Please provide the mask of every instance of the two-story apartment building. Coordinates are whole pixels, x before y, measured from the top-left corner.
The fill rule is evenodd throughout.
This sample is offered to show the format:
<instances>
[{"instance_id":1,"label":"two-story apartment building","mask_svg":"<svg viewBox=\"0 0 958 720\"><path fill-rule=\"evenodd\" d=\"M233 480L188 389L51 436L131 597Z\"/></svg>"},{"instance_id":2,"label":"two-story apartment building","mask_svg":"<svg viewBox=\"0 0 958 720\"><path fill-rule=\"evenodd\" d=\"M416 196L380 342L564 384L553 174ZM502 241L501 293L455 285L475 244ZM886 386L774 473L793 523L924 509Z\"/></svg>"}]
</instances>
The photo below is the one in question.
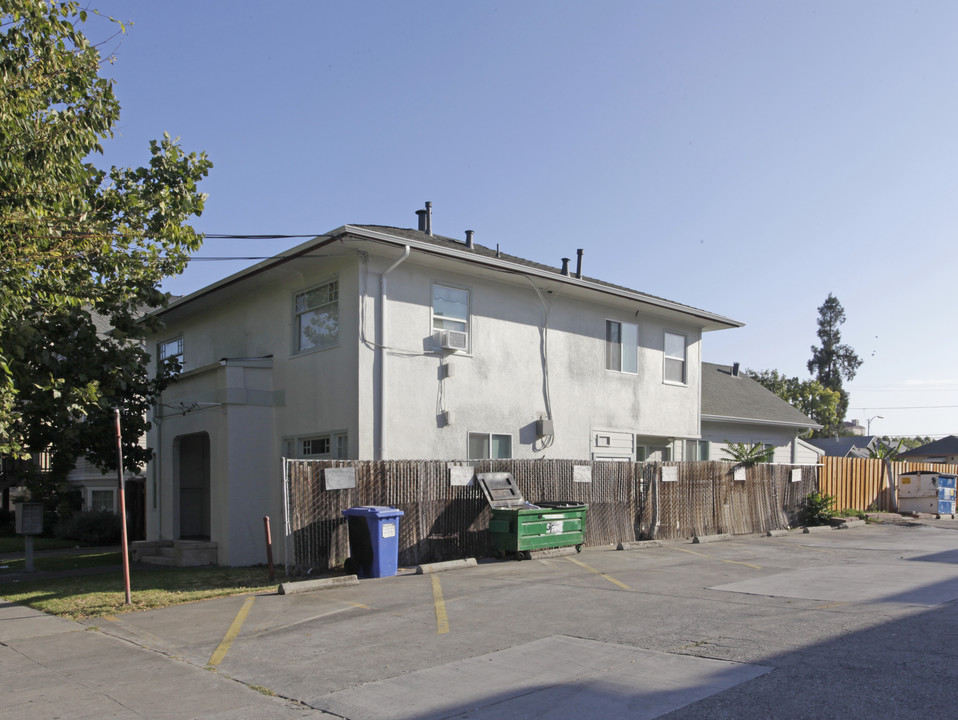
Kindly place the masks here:
<instances>
[{"instance_id":1,"label":"two-story apartment building","mask_svg":"<svg viewBox=\"0 0 958 720\"><path fill-rule=\"evenodd\" d=\"M218 544L218 562L235 565L261 562L262 515L283 518L282 458L421 459L524 458L649 459L701 437L702 333L741 326L737 320L582 276L581 255L576 269L544 266L473 243L471 231L463 241L432 235L428 214L420 210L420 230L346 225L180 299L159 313L165 328L152 339L158 361L175 356L183 366L178 379L158 401L149 443L157 454L147 474L147 538L209 538Z\"/></svg>"}]
</instances>

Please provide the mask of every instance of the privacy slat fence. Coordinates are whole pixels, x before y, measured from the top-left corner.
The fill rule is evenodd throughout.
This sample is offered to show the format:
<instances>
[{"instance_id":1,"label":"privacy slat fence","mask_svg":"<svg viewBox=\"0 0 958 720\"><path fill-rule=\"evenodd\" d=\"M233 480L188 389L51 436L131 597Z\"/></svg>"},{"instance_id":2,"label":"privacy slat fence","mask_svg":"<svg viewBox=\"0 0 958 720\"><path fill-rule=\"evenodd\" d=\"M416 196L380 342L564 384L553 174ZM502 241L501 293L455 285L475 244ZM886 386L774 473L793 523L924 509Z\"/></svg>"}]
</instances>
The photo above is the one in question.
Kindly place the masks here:
<instances>
[{"instance_id":1,"label":"privacy slat fence","mask_svg":"<svg viewBox=\"0 0 958 720\"><path fill-rule=\"evenodd\" d=\"M721 533L740 534L783 528L796 523L801 501L818 486L817 468L765 465L748 468L737 480L728 462L654 463L585 462L564 460L497 460L469 462L468 467L476 472L511 471L525 498L531 501L574 501L588 504L586 545L607 545L643 539L674 539ZM463 557L488 555L491 549L488 530L490 511L478 485L453 485L448 461L322 461L286 460L286 552L288 572L300 574L322 571L341 565L349 553L347 528L341 510L358 505L383 505L397 507L405 512L399 523L399 564L410 565ZM353 468L356 486L348 489L327 489L323 472L328 468ZM592 474L589 482L575 482L573 466L586 465Z\"/></svg>"},{"instance_id":2,"label":"privacy slat fence","mask_svg":"<svg viewBox=\"0 0 958 720\"><path fill-rule=\"evenodd\" d=\"M893 488L897 486L897 479L903 472L930 471L953 474L958 474L958 466L925 463L889 462L880 459L824 457L819 476L819 490L824 494L835 497L834 508L838 510L846 509L888 511L896 510ZM889 485L889 470L895 483Z\"/></svg>"}]
</instances>

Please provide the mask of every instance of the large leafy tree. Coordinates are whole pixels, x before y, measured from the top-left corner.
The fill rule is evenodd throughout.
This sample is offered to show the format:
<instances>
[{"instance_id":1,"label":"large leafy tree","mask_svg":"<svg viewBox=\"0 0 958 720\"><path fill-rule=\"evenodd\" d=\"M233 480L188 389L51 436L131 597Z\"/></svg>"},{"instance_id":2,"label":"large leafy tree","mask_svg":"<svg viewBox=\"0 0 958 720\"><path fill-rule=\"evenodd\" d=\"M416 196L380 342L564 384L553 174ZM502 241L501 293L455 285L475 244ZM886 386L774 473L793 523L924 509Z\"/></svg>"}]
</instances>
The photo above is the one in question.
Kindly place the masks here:
<instances>
[{"instance_id":1,"label":"large leafy tree","mask_svg":"<svg viewBox=\"0 0 958 720\"><path fill-rule=\"evenodd\" d=\"M844 308L835 296L829 293L825 301L818 309L818 329L817 334L821 342L821 346L811 346L812 357L807 364L808 369L824 387L839 392L841 396L839 407L839 422L845 419L849 401L848 394L843 388L843 382L853 380L862 361L850 346L841 342L840 327L846 319Z\"/></svg>"},{"instance_id":2,"label":"large leafy tree","mask_svg":"<svg viewBox=\"0 0 958 720\"><path fill-rule=\"evenodd\" d=\"M815 431L814 435L826 437L836 434L841 424L841 416L839 415L840 393L829 389L815 379L801 380L796 377L788 377L775 370L745 370L745 374L755 380L822 426L821 430Z\"/></svg>"},{"instance_id":3,"label":"large leafy tree","mask_svg":"<svg viewBox=\"0 0 958 720\"><path fill-rule=\"evenodd\" d=\"M83 454L104 469L115 467L115 446L111 429L112 408L120 407L124 421L126 466L132 470L146 460L149 452L138 444L149 402L168 380L164 374L150 378L141 341L154 322L143 312L166 302L158 287L162 278L180 273L203 239L187 222L202 213L205 197L196 187L211 165L204 154L186 153L167 135L149 145L149 161L144 167L99 169L90 160L112 134L120 109L110 80L102 76L102 55L81 30L89 17L76 2L38 0L0 0L0 331L0 453L18 456L31 450L50 449L55 469L65 472ZM95 16L107 29L113 21Z\"/></svg>"}]
</instances>

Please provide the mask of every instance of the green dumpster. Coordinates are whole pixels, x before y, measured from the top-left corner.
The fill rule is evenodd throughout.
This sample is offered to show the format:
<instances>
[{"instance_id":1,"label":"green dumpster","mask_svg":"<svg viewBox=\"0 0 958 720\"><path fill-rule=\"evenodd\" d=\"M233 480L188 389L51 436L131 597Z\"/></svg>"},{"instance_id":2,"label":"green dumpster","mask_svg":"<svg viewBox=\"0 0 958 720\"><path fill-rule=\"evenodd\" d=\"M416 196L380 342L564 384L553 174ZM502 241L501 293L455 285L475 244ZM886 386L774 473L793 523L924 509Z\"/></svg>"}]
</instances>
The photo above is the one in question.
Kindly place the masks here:
<instances>
[{"instance_id":1,"label":"green dumpster","mask_svg":"<svg viewBox=\"0 0 958 720\"><path fill-rule=\"evenodd\" d=\"M526 501L516 485L512 473L495 472L477 474L480 486L491 507L490 531L493 550L501 557L514 552L519 560L530 557L531 551L574 546L580 552L585 539L587 505L576 502L541 502L533 504Z\"/></svg>"}]
</instances>

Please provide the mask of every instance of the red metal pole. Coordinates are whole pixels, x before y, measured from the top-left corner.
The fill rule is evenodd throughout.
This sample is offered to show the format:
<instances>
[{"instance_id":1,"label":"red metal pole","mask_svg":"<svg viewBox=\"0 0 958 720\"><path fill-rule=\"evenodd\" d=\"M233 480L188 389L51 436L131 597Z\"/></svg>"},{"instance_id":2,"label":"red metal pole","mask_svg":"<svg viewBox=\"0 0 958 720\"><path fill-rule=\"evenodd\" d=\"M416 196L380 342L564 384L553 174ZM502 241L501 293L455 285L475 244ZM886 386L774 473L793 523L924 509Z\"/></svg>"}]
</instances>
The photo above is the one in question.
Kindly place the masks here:
<instances>
[{"instance_id":1,"label":"red metal pole","mask_svg":"<svg viewBox=\"0 0 958 720\"><path fill-rule=\"evenodd\" d=\"M115 420L115 432L117 448L117 466L119 499L121 522L121 547L124 576L125 604L131 605L130 575L127 528L123 466L122 438L121 433L120 410L116 408L114 412Z\"/></svg>"},{"instance_id":2,"label":"red metal pole","mask_svg":"<svg viewBox=\"0 0 958 720\"><path fill-rule=\"evenodd\" d=\"M271 582L275 580L275 573L273 561L270 525L270 520L269 516L263 516L264 523L268 565L268 577Z\"/></svg>"}]
</instances>

